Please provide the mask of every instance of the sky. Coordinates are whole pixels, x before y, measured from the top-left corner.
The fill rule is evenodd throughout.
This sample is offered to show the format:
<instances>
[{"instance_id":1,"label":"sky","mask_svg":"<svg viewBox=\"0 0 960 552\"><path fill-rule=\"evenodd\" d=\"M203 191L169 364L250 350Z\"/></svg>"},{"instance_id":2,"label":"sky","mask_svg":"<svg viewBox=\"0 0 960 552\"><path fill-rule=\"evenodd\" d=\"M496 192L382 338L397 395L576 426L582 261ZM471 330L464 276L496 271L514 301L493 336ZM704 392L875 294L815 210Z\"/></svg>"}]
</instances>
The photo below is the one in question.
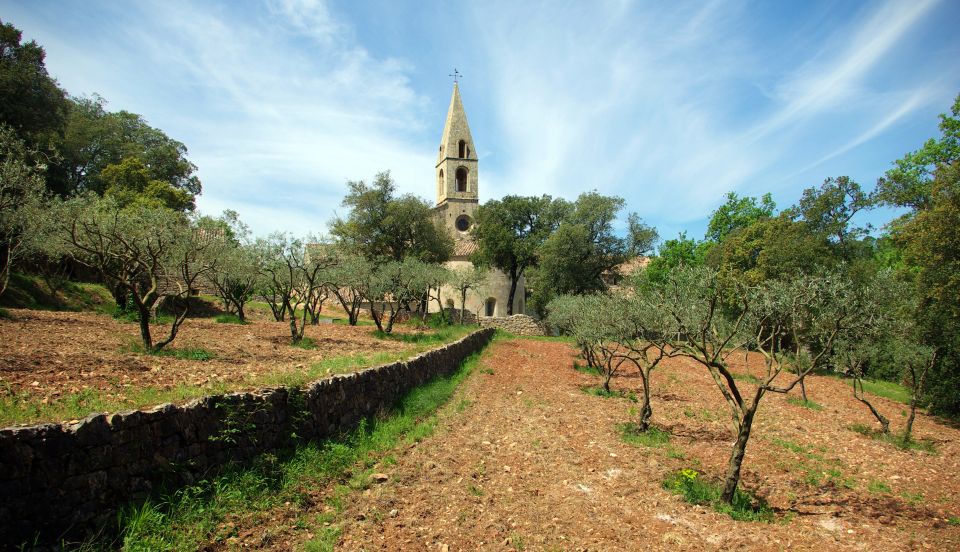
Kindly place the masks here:
<instances>
[{"instance_id":1,"label":"sky","mask_svg":"<svg viewBox=\"0 0 960 552\"><path fill-rule=\"evenodd\" d=\"M937 134L938 114L948 111L960 88L960 2L952 0L830 1L810 0L683 2L587 1L519 2L262 0L220 1L0 0L0 17L46 48L48 72L73 96L103 95L110 109L132 111L187 146L204 188L197 207L206 215L234 209L258 236L277 230L300 235L325 232L329 219L345 212L340 204L349 180L371 180L379 171L390 170L399 191L434 201L435 157L451 93L454 67L462 74L460 89L478 154L481 202L510 194L559 196L572 200L589 189L626 199L626 211L635 211L667 239L683 232L702 239L711 213L730 191L753 197L769 192L781 209L796 203L804 189L821 184L826 177L848 175L869 190L895 160ZM881 227L894 213L878 209L860 220Z\"/></svg>"}]
</instances>

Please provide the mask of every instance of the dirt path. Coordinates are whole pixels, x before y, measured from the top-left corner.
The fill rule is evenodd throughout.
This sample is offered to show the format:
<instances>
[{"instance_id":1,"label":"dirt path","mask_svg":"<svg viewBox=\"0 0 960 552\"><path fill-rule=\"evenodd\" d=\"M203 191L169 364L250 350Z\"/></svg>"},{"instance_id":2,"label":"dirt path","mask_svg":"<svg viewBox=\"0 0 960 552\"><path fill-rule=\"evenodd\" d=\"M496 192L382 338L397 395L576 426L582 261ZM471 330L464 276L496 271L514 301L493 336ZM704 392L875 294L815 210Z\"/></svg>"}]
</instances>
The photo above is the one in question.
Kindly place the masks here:
<instances>
[{"instance_id":1,"label":"dirt path","mask_svg":"<svg viewBox=\"0 0 960 552\"><path fill-rule=\"evenodd\" d=\"M657 372L654 422L674 433L669 448L634 447L621 441L614 426L629 419L632 402L583 394L579 386L595 384L595 378L572 370L573 353L567 344L526 340L495 343L464 388L465 410L450 409L436 435L396 455L398 464L384 468L390 480L350 497L338 550L584 550L831 549L855 550L960 549L960 529L946 520L960 514L958 503L958 432L921 417L918 434L938 438L939 454L900 450L845 429L852 422L869 423L840 380L814 377L809 386L811 397L825 406L820 412L797 406L778 396L766 398L746 462L744 483L763 492L775 507L795 510L776 523L736 522L712 509L687 504L661 487L664 477L680 468L693 466L708 475L722 473L730 440L716 391L707 376L679 359ZM899 422L900 405L880 399L881 405ZM621 377L616 386L637 388L638 380ZM787 447L798 444L805 448L798 452Z\"/></svg>"}]
</instances>

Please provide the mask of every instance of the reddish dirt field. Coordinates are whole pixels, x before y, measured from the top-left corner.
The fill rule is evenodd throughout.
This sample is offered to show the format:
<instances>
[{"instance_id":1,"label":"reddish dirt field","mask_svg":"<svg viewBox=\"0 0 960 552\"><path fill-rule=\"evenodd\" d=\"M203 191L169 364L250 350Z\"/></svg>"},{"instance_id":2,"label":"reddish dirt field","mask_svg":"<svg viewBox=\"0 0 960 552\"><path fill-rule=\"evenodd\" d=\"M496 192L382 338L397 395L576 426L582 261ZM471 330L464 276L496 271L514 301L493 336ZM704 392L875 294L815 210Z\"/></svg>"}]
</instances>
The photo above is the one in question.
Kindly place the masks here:
<instances>
[{"instance_id":1,"label":"reddish dirt field","mask_svg":"<svg viewBox=\"0 0 960 552\"><path fill-rule=\"evenodd\" d=\"M211 319L187 319L171 346L178 349L203 348L215 354L213 359L202 362L131 352L131 348L140 343L138 324L119 321L103 314L10 309L14 319L0 319L0 385L9 393L29 392L33 396L41 396L49 402L59 400L61 396L87 389L98 389L108 396L122 398L131 389L146 386L168 389L181 384L199 386L227 384L231 389L242 390L262 376L294 372L323 359L335 356L381 352L397 352L412 348L404 343L377 339L372 336L373 327L324 324L307 327L305 335L316 340L316 348L310 350L290 346L289 324L255 319L249 325L220 324ZM153 336L164 337L168 326L156 325Z\"/></svg>"},{"instance_id":2,"label":"reddish dirt field","mask_svg":"<svg viewBox=\"0 0 960 552\"><path fill-rule=\"evenodd\" d=\"M346 508L334 523L343 525L338 550L787 550L960 550L960 528L947 521L960 515L960 432L919 414L915 429L918 437L936 441L937 454L901 450L849 430L850 423L871 424L870 415L841 380L813 376L807 384L810 398L825 407L817 411L788 403L784 396L767 395L760 409L744 465L742 485L767 499L777 512L776 523L738 522L707 507L691 505L661 487L664 479L680 468L693 467L709 478L723 474L733 438L720 394L706 372L688 360L674 359L654 373L653 423L673 434L668 447L650 448L623 443L615 426L631 419L632 402L622 398L603 398L586 394L579 388L597 383L595 377L572 370L573 352L567 344L529 340L500 341L486 351L481 364L442 413L438 431L422 442L393 453L398 463L376 467L390 478L364 491L346 495ZM333 491L318 489L314 505L301 509L294 505L261 515L256 526L242 527L228 547L288 549L300 547L310 536L292 525L300 515L333 511L321 500ZM903 405L878 398L879 407L901 430ZM638 389L639 379L628 376L615 379L616 388ZM791 451L786 442L803 447L804 453Z\"/></svg>"}]
</instances>

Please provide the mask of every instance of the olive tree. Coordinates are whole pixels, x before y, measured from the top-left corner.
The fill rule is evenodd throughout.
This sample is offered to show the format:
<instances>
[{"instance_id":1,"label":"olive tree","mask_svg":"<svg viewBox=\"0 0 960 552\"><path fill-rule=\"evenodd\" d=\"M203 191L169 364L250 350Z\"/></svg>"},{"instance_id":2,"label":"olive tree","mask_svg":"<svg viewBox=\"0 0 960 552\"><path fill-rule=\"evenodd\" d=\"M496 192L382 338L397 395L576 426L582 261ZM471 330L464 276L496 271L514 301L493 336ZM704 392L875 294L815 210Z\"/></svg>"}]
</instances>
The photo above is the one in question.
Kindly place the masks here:
<instances>
[{"instance_id":1,"label":"olive tree","mask_svg":"<svg viewBox=\"0 0 960 552\"><path fill-rule=\"evenodd\" d=\"M833 344L850 317L849 296L852 285L838 275L801 276L790 282L771 281L757 287L744 287L734 283L735 289L724 289L715 270L704 267L679 267L669 272L664 280L650 289L651 303L675 320L676 332L670 343L678 355L690 358L706 369L729 407L736 438L728 463L720 500L731 503L739 483L741 467L760 402L767 392L788 393L812 371L824 365ZM729 359L745 345L757 349L765 359L765 373L753 389L741 389L730 370ZM795 359L805 353L804 344L815 342L822 346L822 351L810 354L800 370L790 371Z\"/></svg>"},{"instance_id":2,"label":"olive tree","mask_svg":"<svg viewBox=\"0 0 960 552\"><path fill-rule=\"evenodd\" d=\"M239 219L234 211L227 211L213 223L222 227L226 241L221 263L209 272L207 279L214 288L228 313L234 313L241 321L245 321L245 305L253 296L257 288L263 263L261 252L249 238L249 229Z\"/></svg>"},{"instance_id":3,"label":"olive tree","mask_svg":"<svg viewBox=\"0 0 960 552\"><path fill-rule=\"evenodd\" d=\"M331 257L321 254L310 254L310 244L318 244L317 240L310 237L304 239L290 238L284 234L276 234L271 237L270 256L264 261L263 270L268 279L268 286L273 289L276 305L271 302L271 309L279 308L284 310L284 315L289 321L292 344L296 345L302 341L307 323L312 313L322 300L317 297L325 294L324 271L335 263Z\"/></svg>"},{"instance_id":4,"label":"olive tree","mask_svg":"<svg viewBox=\"0 0 960 552\"><path fill-rule=\"evenodd\" d=\"M369 286L372 274L373 264L361 255L353 254L340 250L335 250L332 256L335 262L330 263L320 274L326 287L335 297L347 315L349 325L353 326L357 325L359 314L364 301L364 292Z\"/></svg>"},{"instance_id":5,"label":"olive tree","mask_svg":"<svg viewBox=\"0 0 960 552\"><path fill-rule=\"evenodd\" d=\"M147 351L158 351L173 341L189 312L190 301L183 301L170 326L167 336L156 341L151 333L150 316L167 299L186 299L199 280L221 265L226 244L223 233L207 219L198 218L164 208L138 205L122 208L112 198L99 198L91 194L77 197L56 204L54 208L58 231L55 235L60 247L77 261L98 271L106 283L123 291L132 303L138 315L142 342Z\"/></svg>"},{"instance_id":6,"label":"olive tree","mask_svg":"<svg viewBox=\"0 0 960 552\"><path fill-rule=\"evenodd\" d=\"M485 284L488 271L474 265L451 270L449 284L457 293L460 299L459 322L462 326L464 322L465 305L467 293L471 290L478 290Z\"/></svg>"},{"instance_id":7,"label":"olive tree","mask_svg":"<svg viewBox=\"0 0 960 552\"><path fill-rule=\"evenodd\" d=\"M29 254L37 251L43 242L43 222L47 221L44 196L45 184L44 177L45 167L28 162L29 153L12 129L4 125L0 125L0 296L4 293L8 284L11 270L18 260Z\"/></svg>"},{"instance_id":8,"label":"olive tree","mask_svg":"<svg viewBox=\"0 0 960 552\"><path fill-rule=\"evenodd\" d=\"M375 268L363 289L364 298L369 302L370 315L380 332L391 333L398 314L412 303L417 302L424 296L432 282L434 265L419 260L413 257L409 257L401 261L386 261Z\"/></svg>"}]
</instances>

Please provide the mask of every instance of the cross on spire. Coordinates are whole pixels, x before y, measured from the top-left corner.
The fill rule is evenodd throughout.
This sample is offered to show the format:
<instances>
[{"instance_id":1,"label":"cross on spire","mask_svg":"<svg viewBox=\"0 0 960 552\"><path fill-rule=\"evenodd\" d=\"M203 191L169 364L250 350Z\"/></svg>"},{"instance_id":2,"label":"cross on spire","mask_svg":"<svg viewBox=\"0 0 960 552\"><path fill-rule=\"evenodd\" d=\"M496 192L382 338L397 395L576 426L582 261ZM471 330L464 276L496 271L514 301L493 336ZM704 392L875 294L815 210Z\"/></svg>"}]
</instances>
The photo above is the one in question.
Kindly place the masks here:
<instances>
[{"instance_id":1,"label":"cross on spire","mask_svg":"<svg viewBox=\"0 0 960 552\"><path fill-rule=\"evenodd\" d=\"M453 77L455 84L458 83L458 79L463 76L462 74L458 72L456 68L455 68L453 73L447 76Z\"/></svg>"}]
</instances>

